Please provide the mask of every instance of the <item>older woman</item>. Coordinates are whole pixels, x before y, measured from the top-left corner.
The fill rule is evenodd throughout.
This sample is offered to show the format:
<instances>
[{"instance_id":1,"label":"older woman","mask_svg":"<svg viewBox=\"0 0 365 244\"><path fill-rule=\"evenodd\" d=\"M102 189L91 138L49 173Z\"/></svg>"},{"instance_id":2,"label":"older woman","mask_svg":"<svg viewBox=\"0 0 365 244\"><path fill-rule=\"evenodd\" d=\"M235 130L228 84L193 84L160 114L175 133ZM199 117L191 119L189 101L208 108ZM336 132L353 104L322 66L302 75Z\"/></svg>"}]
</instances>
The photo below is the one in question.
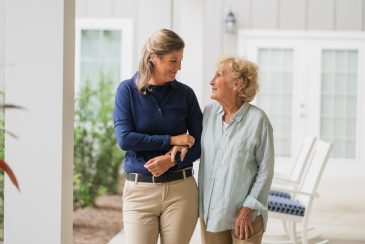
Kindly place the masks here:
<instances>
[{"instance_id":1,"label":"older woman","mask_svg":"<svg viewBox=\"0 0 365 244\"><path fill-rule=\"evenodd\" d=\"M249 103L255 96L258 90L258 74L257 67L253 62L237 57L229 56L221 59L218 63L216 73L210 83L212 87L211 98L217 101L206 106L203 115L202 151L199 174L200 217L202 230L202 242L207 244L244 243L261 243L268 215L267 209L268 195L274 171L274 155L273 132L269 119L261 109Z\"/></svg>"}]
</instances>

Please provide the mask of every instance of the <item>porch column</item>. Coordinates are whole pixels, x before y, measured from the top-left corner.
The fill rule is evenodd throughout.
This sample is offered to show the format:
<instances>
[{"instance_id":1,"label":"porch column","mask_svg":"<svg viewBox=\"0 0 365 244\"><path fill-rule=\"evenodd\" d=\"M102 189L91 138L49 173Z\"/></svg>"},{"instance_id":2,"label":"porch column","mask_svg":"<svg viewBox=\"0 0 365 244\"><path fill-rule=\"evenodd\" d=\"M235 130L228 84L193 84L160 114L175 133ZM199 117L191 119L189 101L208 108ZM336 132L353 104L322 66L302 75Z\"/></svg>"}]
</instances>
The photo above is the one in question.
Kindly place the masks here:
<instances>
[{"instance_id":1,"label":"porch column","mask_svg":"<svg viewBox=\"0 0 365 244\"><path fill-rule=\"evenodd\" d=\"M5 152L5 159L15 172L22 192L18 192L7 177L5 183L5 226L4 241L8 244L32 243L43 244L65 244L72 243L72 193L73 137L74 77L74 36L75 0L5 0L5 61L7 65L5 69L5 90L7 103L23 106L26 110L6 110L6 129L17 135L18 140L6 135Z\"/></svg>"}]
</instances>

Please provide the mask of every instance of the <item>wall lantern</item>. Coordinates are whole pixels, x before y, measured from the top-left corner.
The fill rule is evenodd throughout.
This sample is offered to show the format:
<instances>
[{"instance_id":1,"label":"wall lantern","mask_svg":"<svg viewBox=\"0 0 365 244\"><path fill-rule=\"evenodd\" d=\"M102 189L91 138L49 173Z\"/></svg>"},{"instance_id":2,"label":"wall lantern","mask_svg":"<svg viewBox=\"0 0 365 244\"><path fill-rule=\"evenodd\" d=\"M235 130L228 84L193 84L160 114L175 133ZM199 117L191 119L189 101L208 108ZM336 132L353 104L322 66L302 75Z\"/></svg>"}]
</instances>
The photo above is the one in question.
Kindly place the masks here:
<instances>
[{"instance_id":1,"label":"wall lantern","mask_svg":"<svg viewBox=\"0 0 365 244\"><path fill-rule=\"evenodd\" d=\"M231 11L229 11L225 19L225 31L228 33L235 33L236 31L236 18L233 12Z\"/></svg>"}]
</instances>

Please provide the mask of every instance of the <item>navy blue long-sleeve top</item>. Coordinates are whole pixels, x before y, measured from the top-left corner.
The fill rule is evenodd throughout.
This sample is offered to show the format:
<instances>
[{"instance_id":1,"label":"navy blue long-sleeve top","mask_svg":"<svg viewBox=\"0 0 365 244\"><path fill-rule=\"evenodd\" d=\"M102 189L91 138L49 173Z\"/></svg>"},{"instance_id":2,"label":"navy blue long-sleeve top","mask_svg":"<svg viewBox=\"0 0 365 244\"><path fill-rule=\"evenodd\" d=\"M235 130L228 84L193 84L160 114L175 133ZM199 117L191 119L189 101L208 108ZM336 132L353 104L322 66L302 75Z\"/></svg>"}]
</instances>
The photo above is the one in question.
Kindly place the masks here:
<instances>
[{"instance_id":1,"label":"navy blue long-sleeve top","mask_svg":"<svg viewBox=\"0 0 365 244\"><path fill-rule=\"evenodd\" d=\"M195 143L189 150L184 160L180 161L177 155L177 165L169 169L166 173L175 171L192 166L192 163L200 157L201 149L200 141L202 130L202 113L195 95L192 89L186 85L175 80L162 85L151 86L146 95L141 94L137 89L135 81L137 74L130 79L123 81L118 87L116 92L114 112L114 125L116 138L120 148L126 151L124 165L124 172L151 175L150 171L144 168L144 164L152 158L165 154L172 146L170 143L170 137L185 133L188 133L195 138Z\"/></svg>"}]
</instances>

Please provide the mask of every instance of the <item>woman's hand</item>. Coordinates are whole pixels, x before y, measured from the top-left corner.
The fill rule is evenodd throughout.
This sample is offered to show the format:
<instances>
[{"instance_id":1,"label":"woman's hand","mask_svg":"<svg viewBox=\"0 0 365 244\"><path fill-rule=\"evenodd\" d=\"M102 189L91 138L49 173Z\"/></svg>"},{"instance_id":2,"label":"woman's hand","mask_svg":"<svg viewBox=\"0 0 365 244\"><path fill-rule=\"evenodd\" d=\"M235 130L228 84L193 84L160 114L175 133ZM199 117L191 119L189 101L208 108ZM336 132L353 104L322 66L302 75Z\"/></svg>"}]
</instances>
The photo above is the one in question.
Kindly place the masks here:
<instances>
[{"instance_id":1,"label":"woman's hand","mask_svg":"<svg viewBox=\"0 0 365 244\"><path fill-rule=\"evenodd\" d=\"M176 165L176 162L172 161L170 155L161 155L163 156L158 156L151 159L144 164L144 167L156 177L160 176L161 175L167 171L170 168Z\"/></svg>"},{"instance_id":2,"label":"woman's hand","mask_svg":"<svg viewBox=\"0 0 365 244\"><path fill-rule=\"evenodd\" d=\"M171 136L170 143L171 145L178 146L189 146L187 147L191 148L195 142L195 138L193 136L186 134L182 134L175 136Z\"/></svg>"},{"instance_id":3,"label":"woman's hand","mask_svg":"<svg viewBox=\"0 0 365 244\"><path fill-rule=\"evenodd\" d=\"M235 234L240 240L247 239L251 236L254 235L254 230L252 222L252 209L245 207L241 207L237 216L235 223Z\"/></svg>"},{"instance_id":4,"label":"woman's hand","mask_svg":"<svg viewBox=\"0 0 365 244\"><path fill-rule=\"evenodd\" d=\"M171 161L175 162L175 158L177 153L180 152L180 160L183 161L188 151L188 147L186 146L173 146L171 150L166 154L171 156Z\"/></svg>"}]
</instances>

